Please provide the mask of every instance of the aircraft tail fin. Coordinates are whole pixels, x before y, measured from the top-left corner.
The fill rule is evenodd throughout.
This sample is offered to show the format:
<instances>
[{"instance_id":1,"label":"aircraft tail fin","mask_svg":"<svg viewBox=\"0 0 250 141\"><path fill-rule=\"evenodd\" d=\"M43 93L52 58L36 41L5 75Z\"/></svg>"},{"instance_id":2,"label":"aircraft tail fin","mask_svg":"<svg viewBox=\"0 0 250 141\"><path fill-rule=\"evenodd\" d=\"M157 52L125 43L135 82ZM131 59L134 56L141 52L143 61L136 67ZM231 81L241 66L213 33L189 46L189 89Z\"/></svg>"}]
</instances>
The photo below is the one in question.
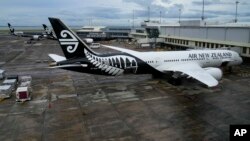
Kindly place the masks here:
<instances>
[{"instance_id":1,"label":"aircraft tail fin","mask_svg":"<svg viewBox=\"0 0 250 141\"><path fill-rule=\"evenodd\" d=\"M48 31L48 28L46 24L42 24L45 31Z\"/></svg>"},{"instance_id":2,"label":"aircraft tail fin","mask_svg":"<svg viewBox=\"0 0 250 141\"><path fill-rule=\"evenodd\" d=\"M49 39L56 39L56 37L52 30L50 30L46 24L42 24L45 32Z\"/></svg>"},{"instance_id":3,"label":"aircraft tail fin","mask_svg":"<svg viewBox=\"0 0 250 141\"><path fill-rule=\"evenodd\" d=\"M12 24L8 23L8 26L11 34L14 34L14 28L10 25Z\"/></svg>"},{"instance_id":4,"label":"aircraft tail fin","mask_svg":"<svg viewBox=\"0 0 250 141\"><path fill-rule=\"evenodd\" d=\"M47 32L45 33L49 35L53 32L51 31L50 31L46 24L42 24L45 32Z\"/></svg>"},{"instance_id":5,"label":"aircraft tail fin","mask_svg":"<svg viewBox=\"0 0 250 141\"><path fill-rule=\"evenodd\" d=\"M59 19L55 18L49 18L49 20L55 33L61 47L65 56L67 59L76 58L82 58L86 57L85 53L97 54L93 51L93 50L89 48L87 44L84 42L70 29Z\"/></svg>"}]
</instances>

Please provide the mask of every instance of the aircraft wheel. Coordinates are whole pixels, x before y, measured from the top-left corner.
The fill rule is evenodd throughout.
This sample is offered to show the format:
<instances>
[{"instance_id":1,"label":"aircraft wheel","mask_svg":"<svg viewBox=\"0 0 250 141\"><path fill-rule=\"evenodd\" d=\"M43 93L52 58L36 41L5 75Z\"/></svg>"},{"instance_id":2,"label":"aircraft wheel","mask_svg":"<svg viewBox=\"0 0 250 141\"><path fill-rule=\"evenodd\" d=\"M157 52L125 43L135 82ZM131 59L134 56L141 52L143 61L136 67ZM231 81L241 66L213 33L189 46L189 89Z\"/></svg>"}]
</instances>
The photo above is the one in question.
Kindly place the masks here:
<instances>
[{"instance_id":1,"label":"aircraft wheel","mask_svg":"<svg viewBox=\"0 0 250 141\"><path fill-rule=\"evenodd\" d=\"M152 78L162 78L164 76L161 74L152 74Z\"/></svg>"},{"instance_id":2,"label":"aircraft wheel","mask_svg":"<svg viewBox=\"0 0 250 141\"><path fill-rule=\"evenodd\" d=\"M168 82L173 85L178 86L182 84L182 82L181 78L170 78L170 80Z\"/></svg>"},{"instance_id":3,"label":"aircraft wheel","mask_svg":"<svg viewBox=\"0 0 250 141\"><path fill-rule=\"evenodd\" d=\"M232 73L233 69L232 66L229 66L228 68L228 72L231 73Z\"/></svg>"}]
</instances>

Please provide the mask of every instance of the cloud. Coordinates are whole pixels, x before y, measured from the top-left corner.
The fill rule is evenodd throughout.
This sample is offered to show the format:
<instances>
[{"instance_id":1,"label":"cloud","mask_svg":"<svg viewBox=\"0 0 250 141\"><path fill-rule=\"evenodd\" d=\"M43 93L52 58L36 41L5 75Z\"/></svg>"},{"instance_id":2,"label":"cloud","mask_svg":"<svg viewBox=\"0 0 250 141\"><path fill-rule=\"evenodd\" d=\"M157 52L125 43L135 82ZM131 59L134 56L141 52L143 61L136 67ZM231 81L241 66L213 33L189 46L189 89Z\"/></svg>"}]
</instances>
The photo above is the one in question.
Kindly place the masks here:
<instances>
[{"instance_id":1,"label":"cloud","mask_svg":"<svg viewBox=\"0 0 250 141\"><path fill-rule=\"evenodd\" d=\"M127 24L127 25L131 24L133 12L134 9L135 20L138 25L142 21L147 19L148 15L148 6L150 6L150 17L155 20L159 20L160 14L165 21L178 21L179 13L179 9L181 9L181 17L184 19L200 19L201 15L201 10L202 0L132 0L69 0L45 0L41 1L29 0L0 0L0 25L6 25L7 22L11 22L15 25L40 25L43 23L48 23L48 17L57 17L69 24L80 25L88 24L90 19L91 19L100 25L113 24ZM205 12L206 20L222 20L228 18L233 18L235 7L235 0L205 0ZM249 5L250 7L248 0L240 0L239 7L239 21L247 21L250 14Z\"/></svg>"},{"instance_id":2,"label":"cloud","mask_svg":"<svg viewBox=\"0 0 250 141\"><path fill-rule=\"evenodd\" d=\"M122 0L125 2L130 2L138 4L139 6L146 7L151 6L154 1L155 0Z\"/></svg>"},{"instance_id":3,"label":"cloud","mask_svg":"<svg viewBox=\"0 0 250 141\"><path fill-rule=\"evenodd\" d=\"M134 0L125 0L123 1L129 2L133 2L137 4L137 5L142 7L144 9L139 10L135 10L135 15L138 17L142 17L147 18L148 16L148 7L150 7L150 17L159 17L160 15L160 11L162 14L162 16L170 18L174 18L178 17L179 13L179 9L182 9L184 7L183 4L179 3L181 4L171 2L171 0Z\"/></svg>"},{"instance_id":4,"label":"cloud","mask_svg":"<svg viewBox=\"0 0 250 141\"><path fill-rule=\"evenodd\" d=\"M224 0L204 0L204 5L208 6L211 5L223 5L221 6L226 5L235 5L236 0L230 0L232 1ZM192 2L193 5L197 5L199 6L203 5L203 1L201 0L197 1L197 0L193 1ZM246 1L242 1L242 0L240 1L238 0L239 4L245 5L249 5L250 4Z\"/></svg>"},{"instance_id":5,"label":"cloud","mask_svg":"<svg viewBox=\"0 0 250 141\"><path fill-rule=\"evenodd\" d=\"M204 5L207 5L205 6L209 5L213 5L224 4L228 4L228 2L222 2L219 0L204 0ZM200 6L201 5L203 5L203 1L201 0L199 1L193 1L192 4Z\"/></svg>"},{"instance_id":6,"label":"cloud","mask_svg":"<svg viewBox=\"0 0 250 141\"><path fill-rule=\"evenodd\" d=\"M93 7L89 7L86 13L84 14L87 16L89 16L97 18L112 19L118 19L123 17L124 16L121 9L115 8L100 7L95 10L90 10L92 9L96 9Z\"/></svg>"}]
</instances>

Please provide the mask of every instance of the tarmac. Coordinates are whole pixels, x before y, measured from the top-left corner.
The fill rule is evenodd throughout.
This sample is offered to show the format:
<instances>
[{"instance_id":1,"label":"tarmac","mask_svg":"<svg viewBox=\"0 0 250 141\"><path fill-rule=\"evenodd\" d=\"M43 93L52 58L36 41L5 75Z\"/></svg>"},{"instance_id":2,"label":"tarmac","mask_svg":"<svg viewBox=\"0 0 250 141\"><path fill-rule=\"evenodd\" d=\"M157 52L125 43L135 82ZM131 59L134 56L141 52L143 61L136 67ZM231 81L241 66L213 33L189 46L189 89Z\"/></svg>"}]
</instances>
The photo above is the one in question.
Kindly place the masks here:
<instances>
[{"instance_id":1,"label":"tarmac","mask_svg":"<svg viewBox=\"0 0 250 141\"><path fill-rule=\"evenodd\" d=\"M214 88L207 88L193 80L185 80L181 86L174 86L170 84L164 79L153 79L151 75L138 75L104 76L73 72L59 69L50 69L48 64L51 61L48 56L49 53L63 54L57 41L47 40L36 41L31 44L25 43L29 38L16 37L5 35L0 35L0 68L6 70L7 75L32 75L32 100L24 103L16 103L14 91L11 99L6 99L0 102L0 140L5 141L19 140L28 141L126 141L225 141L229 140L229 126L233 124L250 124L250 76L249 65L245 64L238 67L234 68L232 73L225 73L219 85ZM123 46L133 49L133 45L109 42L105 43ZM98 52L110 52L111 50L102 48L94 50Z\"/></svg>"}]
</instances>

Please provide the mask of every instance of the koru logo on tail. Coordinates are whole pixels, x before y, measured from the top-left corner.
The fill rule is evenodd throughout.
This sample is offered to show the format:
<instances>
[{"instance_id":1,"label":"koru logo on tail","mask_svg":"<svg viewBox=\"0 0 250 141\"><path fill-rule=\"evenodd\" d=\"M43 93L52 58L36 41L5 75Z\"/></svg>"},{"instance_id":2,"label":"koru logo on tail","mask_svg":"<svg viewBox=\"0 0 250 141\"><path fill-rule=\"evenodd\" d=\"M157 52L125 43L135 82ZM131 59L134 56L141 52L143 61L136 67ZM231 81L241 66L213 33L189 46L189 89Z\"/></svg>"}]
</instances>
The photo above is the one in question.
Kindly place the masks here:
<instances>
[{"instance_id":1,"label":"koru logo on tail","mask_svg":"<svg viewBox=\"0 0 250 141\"><path fill-rule=\"evenodd\" d=\"M79 43L78 41L75 37L70 31L66 30L62 30L60 34L63 39L59 39L59 40L62 46L63 45L68 45L67 48L67 52L72 53L74 53L75 52L77 48ZM70 38L66 38L69 36L70 36Z\"/></svg>"}]
</instances>

